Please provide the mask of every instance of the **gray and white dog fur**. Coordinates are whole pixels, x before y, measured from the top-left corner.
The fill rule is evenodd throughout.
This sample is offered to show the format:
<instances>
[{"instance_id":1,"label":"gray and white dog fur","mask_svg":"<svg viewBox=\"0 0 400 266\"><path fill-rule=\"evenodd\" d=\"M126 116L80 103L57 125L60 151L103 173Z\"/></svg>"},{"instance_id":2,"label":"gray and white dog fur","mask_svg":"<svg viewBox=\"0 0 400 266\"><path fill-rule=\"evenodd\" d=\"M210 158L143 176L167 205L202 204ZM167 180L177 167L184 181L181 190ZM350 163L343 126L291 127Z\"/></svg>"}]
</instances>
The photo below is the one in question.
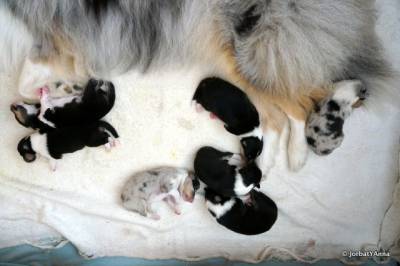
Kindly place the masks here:
<instances>
[{"instance_id":1,"label":"gray and white dog fur","mask_svg":"<svg viewBox=\"0 0 400 266\"><path fill-rule=\"evenodd\" d=\"M20 27L21 20L33 37L33 46L29 53L30 59L50 64L59 76L84 75L105 78L134 69L144 72L174 66L208 66L206 76L215 75L233 83L247 92L259 111L262 121L267 117L271 102L260 99L276 96L283 97L283 101L275 97L273 101L290 120L290 133L288 149L289 161L291 169L298 169L305 163L307 146L304 134L305 121L311 108L305 108L300 97L309 95L316 87L327 91L335 81L358 79L362 81L371 95L370 100L382 98L370 106L387 103L391 98L396 104L399 94L396 75L384 58L383 51L375 32L375 0L304 0L300 1L288 0L215 0L195 1L190 0L104 1L92 1L88 0L66 1L59 0L49 1L38 0L28 1L2 0L0 4L0 14L7 13L7 19L14 18L13 26ZM13 39L9 36L18 32L6 30L3 39ZM274 124L282 125L284 121L265 123L264 128ZM253 86L257 90L250 90L242 84ZM284 119L283 115L275 115L275 119ZM276 128L277 135L282 129Z\"/></svg>"},{"instance_id":2,"label":"gray and white dog fur","mask_svg":"<svg viewBox=\"0 0 400 266\"><path fill-rule=\"evenodd\" d=\"M192 173L183 168L165 167L156 168L141 172L134 175L127 181L123 188L121 196L122 204L126 209L137 212L143 216L149 217L156 220L160 219L160 217L153 208L152 206L155 202L164 201L172 208L175 213L179 215L181 212L179 206L179 199L182 198L186 201L191 202L194 200L195 192L198 187L193 185L197 183Z\"/></svg>"}]
</instances>

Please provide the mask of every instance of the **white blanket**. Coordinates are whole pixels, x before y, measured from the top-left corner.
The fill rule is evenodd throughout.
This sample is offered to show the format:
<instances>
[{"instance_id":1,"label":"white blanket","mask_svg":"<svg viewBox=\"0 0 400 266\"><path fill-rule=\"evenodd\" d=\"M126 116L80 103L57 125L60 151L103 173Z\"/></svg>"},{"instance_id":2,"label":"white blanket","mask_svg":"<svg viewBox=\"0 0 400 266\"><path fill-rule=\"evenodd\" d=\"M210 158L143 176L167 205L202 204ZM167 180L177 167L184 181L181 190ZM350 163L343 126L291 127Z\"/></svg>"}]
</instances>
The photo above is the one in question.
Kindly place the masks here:
<instances>
[{"instance_id":1,"label":"white blanket","mask_svg":"<svg viewBox=\"0 0 400 266\"><path fill-rule=\"evenodd\" d=\"M5 75L0 76L0 125L0 222L0 248L27 242L40 244L42 240L58 240L62 236L77 246L82 253L88 256L113 256L117 255L147 258L177 258L193 260L221 256L231 259L256 262L272 255L290 254L300 258L342 258L342 251L376 247L381 244L388 249L398 237L400 225L400 209L397 202L392 206L392 195L397 182L400 127L400 110L388 106L383 113L377 114L358 108L345 123L345 138L341 147L325 158L310 153L306 166L298 173L288 172L284 153L286 138L281 137L281 150L275 166L262 186L262 190L276 202L279 209L278 220L269 232L256 236L243 236L232 232L217 224L204 206L204 198L198 194L193 204L183 203L183 213L178 217L166 208L160 208L162 220L157 222L124 210L120 204L120 189L132 173L151 167L166 165L192 168L194 152L201 146L208 145L232 151L239 151L238 140L224 130L218 122L209 119L205 113L197 114L190 104L195 87L205 73L199 69L177 71L154 73L144 76L133 73L114 79L117 95L115 107L106 118L120 133L121 146L108 153L102 148L86 149L64 157L55 173L51 172L48 163L42 158L29 165L21 159L16 149L19 139L32 132L18 125L9 109L9 104L21 97L16 89L15 80ZM387 35L395 30L400 8L394 0L380 6L385 17L379 26L389 54L400 50ZM400 66L400 60L392 56L394 65ZM26 96L30 91L21 91Z\"/></svg>"}]
</instances>

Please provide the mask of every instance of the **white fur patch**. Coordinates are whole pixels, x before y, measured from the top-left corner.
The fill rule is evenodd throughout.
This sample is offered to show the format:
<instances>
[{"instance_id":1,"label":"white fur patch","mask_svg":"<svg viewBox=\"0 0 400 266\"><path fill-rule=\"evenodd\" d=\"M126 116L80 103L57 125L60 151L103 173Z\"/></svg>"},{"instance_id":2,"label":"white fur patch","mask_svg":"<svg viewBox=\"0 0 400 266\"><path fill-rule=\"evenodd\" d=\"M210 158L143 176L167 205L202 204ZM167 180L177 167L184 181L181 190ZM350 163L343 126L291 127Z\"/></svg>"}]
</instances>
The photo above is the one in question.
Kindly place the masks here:
<instances>
[{"instance_id":1,"label":"white fur patch","mask_svg":"<svg viewBox=\"0 0 400 266\"><path fill-rule=\"evenodd\" d=\"M235 177L235 179L234 190L235 194L239 196L248 194L254 187L254 184L247 186L244 184L242 176L238 173L237 173Z\"/></svg>"},{"instance_id":2,"label":"white fur patch","mask_svg":"<svg viewBox=\"0 0 400 266\"><path fill-rule=\"evenodd\" d=\"M239 135L240 138L251 137L256 137L261 140L263 136L263 132L260 126L256 127L251 131L250 132Z\"/></svg>"},{"instance_id":3,"label":"white fur patch","mask_svg":"<svg viewBox=\"0 0 400 266\"><path fill-rule=\"evenodd\" d=\"M293 171L297 171L301 169L304 165L306 161L308 152L308 146L306 141L305 132L305 121L295 119L289 116L290 126L290 133L288 151L288 160L289 168Z\"/></svg>"},{"instance_id":4,"label":"white fur patch","mask_svg":"<svg viewBox=\"0 0 400 266\"><path fill-rule=\"evenodd\" d=\"M206 205L208 209L214 213L217 219L218 219L227 213L232 208L235 203L235 199L233 198L228 201L227 201L223 204L213 204L211 201L207 200L206 201Z\"/></svg>"},{"instance_id":5,"label":"white fur patch","mask_svg":"<svg viewBox=\"0 0 400 266\"><path fill-rule=\"evenodd\" d=\"M47 136L48 135L44 134L35 133L30 136L31 144L33 150L42 156L47 158L49 159L53 159L49 153L47 146Z\"/></svg>"},{"instance_id":6,"label":"white fur patch","mask_svg":"<svg viewBox=\"0 0 400 266\"><path fill-rule=\"evenodd\" d=\"M341 100L343 100L352 104L353 104L358 101L359 97L358 96L358 89L360 88L361 82L358 80L345 80L347 81L342 81L335 84L335 92L333 96L332 95L332 99L340 101Z\"/></svg>"}]
</instances>

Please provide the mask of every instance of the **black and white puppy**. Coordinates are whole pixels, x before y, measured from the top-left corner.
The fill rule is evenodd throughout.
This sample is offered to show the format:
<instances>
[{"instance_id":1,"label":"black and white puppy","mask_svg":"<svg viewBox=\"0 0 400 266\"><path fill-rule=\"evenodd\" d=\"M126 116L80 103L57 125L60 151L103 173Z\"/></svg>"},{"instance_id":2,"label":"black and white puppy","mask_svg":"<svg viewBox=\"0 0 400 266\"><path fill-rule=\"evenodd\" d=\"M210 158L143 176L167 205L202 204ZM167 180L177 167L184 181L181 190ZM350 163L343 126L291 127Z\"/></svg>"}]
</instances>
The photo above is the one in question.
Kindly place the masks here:
<instances>
[{"instance_id":1,"label":"black and white puppy","mask_svg":"<svg viewBox=\"0 0 400 266\"><path fill-rule=\"evenodd\" d=\"M18 152L26 162L31 162L35 161L37 153L38 154L48 159L52 170L55 171L57 166L57 160L62 158L63 154L70 153L83 149L85 147L97 147L103 145L108 149L112 147L115 141L119 136L115 129L108 123L104 121L98 121L90 124L70 127L65 127L61 129L53 129L43 133L38 132L24 138L18 143Z\"/></svg>"},{"instance_id":2,"label":"black and white puppy","mask_svg":"<svg viewBox=\"0 0 400 266\"><path fill-rule=\"evenodd\" d=\"M240 137L244 153L244 154L248 160L254 160L262 151L263 145L262 130L260 126L259 115L257 110L245 93L235 86L221 79L213 77L214 78L207 78L201 81L197 88L193 98L196 103L196 109L200 111L201 107L210 112L211 118L217 117L225 124L224 127L229 132Z\"/></svg>"},{"instance_id":3,"label":"black and white puppy","mask_svg":"<svg viewBox=\"0 0 400 266\"><path fill-rule=\"evenodd\" d=\"M258 187L262 176L262 173L254 161L252 161L245 165L243 160L240 154L236 154L229 152L223 152L211 147L207 146L199 149L194 160L194 168L195 174L205 185L222 195L227 197L238 196L236 197L246 196L254 187Z\"/></svg>"},{"instance_id":4,"label":"black and white puppy","mask_svg":"<svg viewBox=\"0 0 400 266\"><path fill-rule=\"evenodd\" d=\"M110 82L100 80L90 79L81 94L67 96L65 97L51 98L49 94L49 89L45 87L39 89L40 99L40 104L29 104L22 102L15 103L11 105L11 110L14 114L16 119L21 125L35 129L40 129L57 128L75 125L81 125L97 121L106 115L113 107L115 100L115 90L114 85Z\"/></svg>"},{"instance_id":5,"label":"black and white puppy","mask_svg":"<svg viewBox=\"0 0 400 266\"><path fill-rule=\"evenodd\" d=\"M277 218L278 210L276 204L271 199L261 192L254 190L250 192L251 201L250 205L238 198L232 197L226 197L219 194L207 187L205 189L205 195L206 205L210 213L214 216L218 223L231 230L237 233L248 235L254 235L263 233L269 230L275 222Z\"/></svg>"},{"instance_id":6,"label":"black and white puppy","mask_svg":"<svg viewBox=\"0 0 400 266\"><path fill-rule=\"evenodd\" d=\"M349 80L336 83L333 94L328 97L319 103L313 112L309 115L306 126L306 136L309 147L318 155L325 155L329 154L341 144L344 138L343 127L345 119L351 114L353 108L358 107L367 96L367 92L360 80Z\"/></svg>"},{"instance_id":7,"label":"black and white puppy","mask_svg":"<svg viewBox=\"0 0 400 266\"><path fill-rule=\"evenodd\" d=\"M114 86L111 82L100 80L90 79L86 85L82 94L69 96L65 97L55 98L50 97L48 88L44 87L39 89L40 97L40 112L38 116L42 122L52 127L59 127L82 124L90 123L98 120L105 116L113 107L115 100L115 90Z\"/></svg>"}]
</instances>

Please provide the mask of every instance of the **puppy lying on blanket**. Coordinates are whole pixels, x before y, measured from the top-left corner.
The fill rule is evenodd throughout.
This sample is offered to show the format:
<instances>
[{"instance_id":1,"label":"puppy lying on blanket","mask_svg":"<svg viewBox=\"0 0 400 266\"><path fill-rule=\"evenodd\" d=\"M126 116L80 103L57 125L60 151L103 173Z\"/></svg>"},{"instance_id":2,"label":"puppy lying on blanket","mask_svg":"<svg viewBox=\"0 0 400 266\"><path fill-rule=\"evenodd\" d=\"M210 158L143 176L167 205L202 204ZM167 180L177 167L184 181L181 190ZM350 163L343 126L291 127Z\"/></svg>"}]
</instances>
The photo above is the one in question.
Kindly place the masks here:
<instances>
[{"instance_id":1,"label":"puppy lying on blanket","mask_svg":"<svg viewBox=\"0 0 400 266\"><path fill-rule=\"evenodd\" d=\"M272 200L262 193L255 190L250 191L251 204L247 204L238 198L230 197L225 197L217 193L208 187L205 187L205 195L206 205L210 213L214 216L218 223L231 230L240 234L251 235L260 234L269 230L275 222L277 218L277 206Z\"/></svg>"},{"instance_id":2,"label":"puppy lying on blanket","mask_svg":"<svg viewBox=\"0 0 400 266\"><path fill-rule=\"evenodd\" d=\"M211 147L207 146L199 149L195 157L194 164L195 175L211 189L226 197L239 197L247 195L255 186L259 187L259 183L263 174L254 161L253 161L244 166L244 161L240 154L234 154L230 152L223 152Z\"/></svg>"},{"instance_id":3,"label":"puppy lying on blanket","mask_svg":"<svg viewBox=\"0 0 400 266\"><path fill-rule=\"evenodd\" d=\"M201 111L201 107L210 112L211 118L217 117L223 121L225 129L229 132L240 137L240 142L241 142L244 154L248 160L253 160L261 154L263 147L262 128L261 130L258 111L243 91L231 84L219 78L208 78L201 81L196 90L192 100L196 102L196 109Z\"/></svg>"},{"instance_id":4,"label":"puppy lying on blanket","mask_svg":"<svg viewBox=\"0 0 400 266\"><path fill-rule=\"evenodd\" d=\"M351 114L353 108L358 107L367 96L367 92L362 83L358 80L352 81L343 81L335 84L335 89L332 95L331 95L319 103L313 112L309 115L306 127L306 136L309 147L318 155L325 155L329 154L341 144L344 138L343 129L344 120Z\"/></svg>"},{"instance_id":5,"label":"puppy lying on blanket","mask_svg":"<svg viewBox=\"0 0 400 266\"><path fill-rule=\"evenodd\" d=\"M90 79L86 85L82 94L56 98L50 97L48 88L46 87L39 89L40 97L40 103L33 104L29 104L22 102L12 104L10 109L14 114L16 119L21 125L35 129L39 129L44 130L50 128L56 128L74 125L80 125L97 121L106 115L113 107L115 100L115 90L114 85L110 82L100 80Z\"/></svg>"},{"instance_id":6,"label":"puppy lying on blanket","mask_svg":"<svg viewBox=\"0 0 400 266\"><path fill-rule=\"evenodd\" d=\"M158 220L161 217L152 209L152 204L163 199L174 211L178 215L181 213L178 202L179 197L182 197L186 201L191 202L194 200L195 192L199 187L199 181L189 172L185 169L169 167L161 167L138 173L132 176L124 186L121 196L123 206L129 210L137 212L142 215Z\"/></svg>"},{"instance_id":7,"label":"puppy lying on blanket","mask_svg":"<svg viewBox=\"0 0 400 266\"><path fill-rule=\"evenodd\" d=\"M49 160L52 171L55 171L57 166L57 160L62 158L63 154L70 153L83 149L85 147L96 147L104 145L109 149L112 145L119 136L115 129L111 125L104 121L98 121L87 125L73 126L50 130L45 133L38 132L24 138L18 143L18 151L26 162L34 162L37 154L41 155Z\"/></svg>"}]
</instances>

